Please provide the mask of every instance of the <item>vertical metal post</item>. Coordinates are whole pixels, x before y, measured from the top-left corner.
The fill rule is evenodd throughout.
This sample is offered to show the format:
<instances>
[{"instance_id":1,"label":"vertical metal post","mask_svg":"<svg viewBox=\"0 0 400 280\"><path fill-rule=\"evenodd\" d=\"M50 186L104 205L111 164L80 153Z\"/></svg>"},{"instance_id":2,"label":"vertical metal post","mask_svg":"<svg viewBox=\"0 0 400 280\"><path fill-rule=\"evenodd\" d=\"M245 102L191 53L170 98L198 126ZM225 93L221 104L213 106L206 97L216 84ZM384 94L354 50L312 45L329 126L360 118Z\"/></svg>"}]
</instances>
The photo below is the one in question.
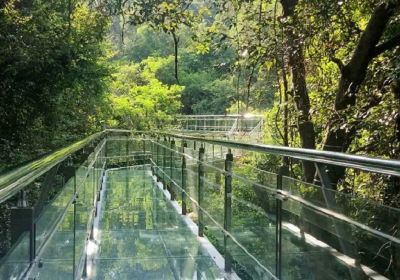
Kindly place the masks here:
<instances>
[{"instance_id":1,"label":"vertical metal post","mask_svg":"<svg viewBox=\"0 0 400 280\"><path fill-rule=\"evenodd\" d=\"M204 165L203 165L205 150L203 146L201 146L199 150L199 155L198 160L199 158L198 167L198 202L199 206L198 213L198 236L203 237L204 228L203 219L203 214L201 208L202 208L202 204L204 188Z\"/></svg>"},{"instance_id":2,"label":"vertical metal post","mask_svg":"<svg viewBox=\"0 0 400 280\"><path fill-rule=\"evenodd\" d=\"M171 200L175 200L175 193L172 186L173 182L173 173L174 175L173 166L174 166L173 161L173 155L175 148L175 142L173 138L170 143L170 162L170 184L169 182L170 191L169 189L171 196Z\"/></svg>"},{"instance_id":3,"label":"vertical metal post","mask_svg":"<svg viewBox=\"0 0 400 280\"><path fill-rule=\"evenodd\" d=\"M164 136L163 149L163 153L162 170L162 178L163 188L165 191L166 187L165 173L166 163L166 150L165 146L167 142L167 140Z\"/></svg>"},{"instance_id":4,"label":"vertical metal post","mask_svg":"<svg viewBox=\"0 0 400 280\"><path fill-rule=\"evenodd\" d=\"M95 181L97 193L96 212L97 210L97 202L100 201L100 197L102 185L99 185L99 178L100 180L99 176L98 171L95 167L94 165L95 175Z\"/></svg>"},{"instance_id":5,"label":"vertical metal post","mask_svg":"<svg viewBox=\"0 0 400 280\"><path fill-rule=\"evenodd\" d=\"M151 157L153 162L155 163L156 161L155 157L156 157L155 151L156 147L155 146L154 139L153 136L150 140L152 145L151 146L152 153Z\"/></svg>"},{"instance_id":6,"label":"vertical metal post","mask_svg":"<svg viewBox=\"0 0 400 280\"><path fill-rule=\"evenodd\" d=\"M92 181L93 189L92 187L93 195L93 205L95 212L95 216L97 216L96 205L96 193L97 189L96 182L95 173L96 171L94 165L92 168Z\"/></svg>"},{"instance_id":7,"label":"vertical metal post","mask_svg":"<svg viewBox=\"0 0 400 280\"><path fill-rule=\"evenodd\" d=\"M129 140L127 140L126 143L126 167L130 166L129 165Z\"/></svg>"},{"instance_id":8,"label":"vertical metal post","mask_svg":"<svg viewBox=\"0 0 400 280\"><path fill-rule=\"evenodd\" d=\"M181 172L181 184L182 192L181 190L182 208L182 215L186 215L187 211L186 200L186 193L187 175L186 164L185 149L187 146L187 144L184 140L182 148L182 153Z\"/></svg>"},{"instance_id":9,"label":"vertical metal post","mask_svg":"<svg viewBox=\"0 0 400 280\"><path fill-rule=\"evenodd\" d=\"M75 169L74 180L74 189L73 208L73 270L72 279L75 279L76 269L75 264L76 266L76 214L77 208L76 210L77 196L77 188L76 171Z\"/></svg>"},{"instance_id":10,"label":"vertical metal post","mask_svg":"<svg viewBox=\"0 0 400 280\"><path fill-rule=\"evenodd\" d=\"M150 156L149 158L150 166L152 174L154 174L154 168L153 163L152 159L153 161L154 148L154 144L151 139L151 138L149 139L150 145Z\"/></svg>"},{"instance_id":11,"label":"vertical metal post","mask_svg":"<svg viewBox=\"0 0 400 280\"><path fill-rule=\"evenodd\" d=\"M282 218L282 196L281 196L277 194L276 199L276 245L275 243L276 249L276 263L275 261L276 269L276 275L278 279L281 279L282 273ZM282 190L282 188L283 176L287 176L289 172L288 167L284 165L280 167L277 176L277 190Z\"/></svg>"},{"instance_id":12,"label":"vertical metal post","mask_svg":"<svg viewBox=\"0 0 400 280\"><path fill-rule=\"evenodd\" d=\"M160 179L159 176L159 147L160 139L158 136L156 140L157 141L156 144L156 167L155 171L156 169L156 175L157 181L158 183Z\"/></svg>"},{"instance_id":13,"label":"vertical metal post","mask_svg":"<svg viewBox=\"0 0 400 280\"><path fill-rule=\"evenodd\" d=\"M107 162L108 150L108 142L107 135L105 139L104 150L104 157L106 162ZM106 164L107 166L107 163Z\"/></svg>"},{"instance_id":14,"label":"vertical metal post","mask_svg":"<svg viewBox=\"0 0 400 280\"><path fill-rule=\"evenodd\" d=\"M33 223L32 224L32 228L30 232L30 261L32 262L34 259L36 255L36 222L35 222Z\"/></svg>"},{"instance_id":15,"label":"vertical metal post","mask_svg":"<svg viewBox=\"0 0 400 280\"><path fill-rule=\"evenodd\" d=\"M214 117L213 120L213 127L212 131L216 131L217 130L216 127L218 126L216 124L217 120L216 122L216 117Z\"/></svg>"},{"instance_id":16,"label":"vertical metal post","mask_svg":"<svg viewBox=\"0 0 400 280\"><path fill-rule=\"evenodd\" d=\"M146 139L143 138L142 142L143 140L143 164L145 164L147 156L146 158Z\"/></svg>"},{"instance_id":17,"label":"vertical metal post","mask_svg":"<svg viewBox=\"0 0 400 280\"><path fill-rule=\"evenodd\" d=\"M232 174L233 160L233 156L230 148L226 154L225 165L225 171L224 200L224 229L229 233L231 229L232 217ZM230 273L232 269L232 259L229 248L228 242L229 236L224 235L225 269L226 272Z\"/></svg>"}]
</instances>

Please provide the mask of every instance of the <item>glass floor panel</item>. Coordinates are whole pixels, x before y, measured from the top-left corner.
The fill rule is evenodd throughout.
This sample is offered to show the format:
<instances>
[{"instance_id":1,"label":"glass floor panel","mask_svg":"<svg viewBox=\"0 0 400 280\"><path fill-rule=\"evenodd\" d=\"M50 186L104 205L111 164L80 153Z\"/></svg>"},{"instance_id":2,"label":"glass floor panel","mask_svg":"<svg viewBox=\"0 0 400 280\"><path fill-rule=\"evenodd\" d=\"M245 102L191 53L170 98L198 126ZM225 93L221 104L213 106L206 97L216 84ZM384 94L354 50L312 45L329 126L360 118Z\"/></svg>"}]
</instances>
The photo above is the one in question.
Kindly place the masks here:
<instances>
[{"instance_id":1,"label":"glass floor panel","mask_svg":"<svg viewBox=\"0 0 400 280\"><path fill-rule=\"evenodd\" d=\"M88 262L88 279L224 279L224 274L217 266L214 261L202 247L196 237L188 227L152 179L150 170L141 168L126 168L128 169L112 170L108 172L106 188L104 193L100 215L97 254Z\"/></svg>"}]
</instances>

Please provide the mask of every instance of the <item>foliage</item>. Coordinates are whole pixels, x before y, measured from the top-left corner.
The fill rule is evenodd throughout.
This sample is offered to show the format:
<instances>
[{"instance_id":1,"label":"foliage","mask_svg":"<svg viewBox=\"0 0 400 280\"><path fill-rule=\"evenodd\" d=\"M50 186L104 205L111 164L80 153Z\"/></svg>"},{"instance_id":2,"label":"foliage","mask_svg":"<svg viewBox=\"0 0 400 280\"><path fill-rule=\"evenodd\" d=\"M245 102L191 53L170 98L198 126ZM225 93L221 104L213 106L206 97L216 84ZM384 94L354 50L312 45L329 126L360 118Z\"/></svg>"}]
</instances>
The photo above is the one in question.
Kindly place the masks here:
<instances>
[{"instance_id":1,"label":"foliage","mask_svg":"<svg viewBox=\"0 0 400 280\"><path fill-rule=\"evenodd\" d=\"M116 62L114 66L114 71L110 85L110 90L109 101L112 107L111 114L108 120L108 125L113 127L143 130L159 128L163 127L173 120L173 116L179 112L181 106L180 101L180 94L183 89L182 86L175 85L169 86L163 83L156 78L157 71L171 61L172 57L162 58L157 58L149 57L138 64L126 62Z\"/></svg>"},{"instance_id":2,"label":"foliage","mask_svg":"<svg viewBox=\"0 0 400 280\"><path fill-rule=\"evenodd\" d=\"M172 43L168 35L164 33L155 31L148 25L142 25L137 28L136 32L132 31L133 34L126 34L127 40L126 38L125 55L127 60L131 60L135 62L140 62L150 56L155 57L166 57L173 54L172 49L165 47ZM131 41L131 36L133 38Z\"/></svg>"},{"instance_id":3,"label":"foliage","mask_svg":"<svg viewBox=\"0 0 400 280\"><path fill-rule=\"evenodd\" d=\"M14 1L8 1L0 11L0 50L0 105L0 129L1 133L0 146L1 156L0 161L4 164L15 163L52 149L101 127L99 121L95 116L103 105L104 79L108 73L103 57L103 38L107 30L107 18L100 13L91 9L83 3L77 3L70 14L66 9L65 4L58 1L33 1L31 6L23 6L24 4Z\"/></svg>"}]
</instances>

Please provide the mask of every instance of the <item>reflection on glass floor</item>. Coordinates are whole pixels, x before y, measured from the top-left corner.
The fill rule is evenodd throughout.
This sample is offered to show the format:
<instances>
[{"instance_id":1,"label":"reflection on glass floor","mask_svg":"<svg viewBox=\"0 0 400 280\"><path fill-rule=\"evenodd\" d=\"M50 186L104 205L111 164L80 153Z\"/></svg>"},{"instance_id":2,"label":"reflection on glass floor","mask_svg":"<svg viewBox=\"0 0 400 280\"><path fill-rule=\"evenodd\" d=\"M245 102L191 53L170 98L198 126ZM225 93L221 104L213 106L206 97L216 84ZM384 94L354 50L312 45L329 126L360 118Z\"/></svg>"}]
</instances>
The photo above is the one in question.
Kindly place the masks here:
<instances>
[{"instance_id":1,"label":"reflection on glass floor","mask_svg":"<svg viewBox=\"0 0 400 280\"><path fill-rule=\"evenodd\" d=\"M102 203L102 209L100 213L99 232L97 240L98 244L97 254L88 262L88 278L93 279L223 279L223 274L211 258L201 247L196 237L183 221L180 216L164 196L162 192L156 185L151 177L149 169L144 167L110 170L107 177L107 183Z\"/></svg>"}]
</instances>

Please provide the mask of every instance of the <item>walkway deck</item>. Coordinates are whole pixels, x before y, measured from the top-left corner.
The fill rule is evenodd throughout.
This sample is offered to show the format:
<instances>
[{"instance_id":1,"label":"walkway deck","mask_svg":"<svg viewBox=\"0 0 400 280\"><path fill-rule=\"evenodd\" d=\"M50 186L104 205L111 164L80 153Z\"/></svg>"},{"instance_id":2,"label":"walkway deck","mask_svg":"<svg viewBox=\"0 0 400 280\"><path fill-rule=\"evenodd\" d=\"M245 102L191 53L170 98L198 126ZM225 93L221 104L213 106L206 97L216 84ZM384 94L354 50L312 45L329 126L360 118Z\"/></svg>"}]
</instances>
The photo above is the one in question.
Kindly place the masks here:
<instances>
[{"instance_id":1,"label":"walkway deck","mask_svg":"<svg viewBox=\"0 0 400 280\"><path fill-rule=\"evenodd\" d=\"M140 167L126 169L110 170L107 174L107 178L98 228L97 241L98 247L97 252L89 262L88 279L223 279L223 274L193 234L160 189L156 185L147 168Z\"/></svg>"}]
</instances>

